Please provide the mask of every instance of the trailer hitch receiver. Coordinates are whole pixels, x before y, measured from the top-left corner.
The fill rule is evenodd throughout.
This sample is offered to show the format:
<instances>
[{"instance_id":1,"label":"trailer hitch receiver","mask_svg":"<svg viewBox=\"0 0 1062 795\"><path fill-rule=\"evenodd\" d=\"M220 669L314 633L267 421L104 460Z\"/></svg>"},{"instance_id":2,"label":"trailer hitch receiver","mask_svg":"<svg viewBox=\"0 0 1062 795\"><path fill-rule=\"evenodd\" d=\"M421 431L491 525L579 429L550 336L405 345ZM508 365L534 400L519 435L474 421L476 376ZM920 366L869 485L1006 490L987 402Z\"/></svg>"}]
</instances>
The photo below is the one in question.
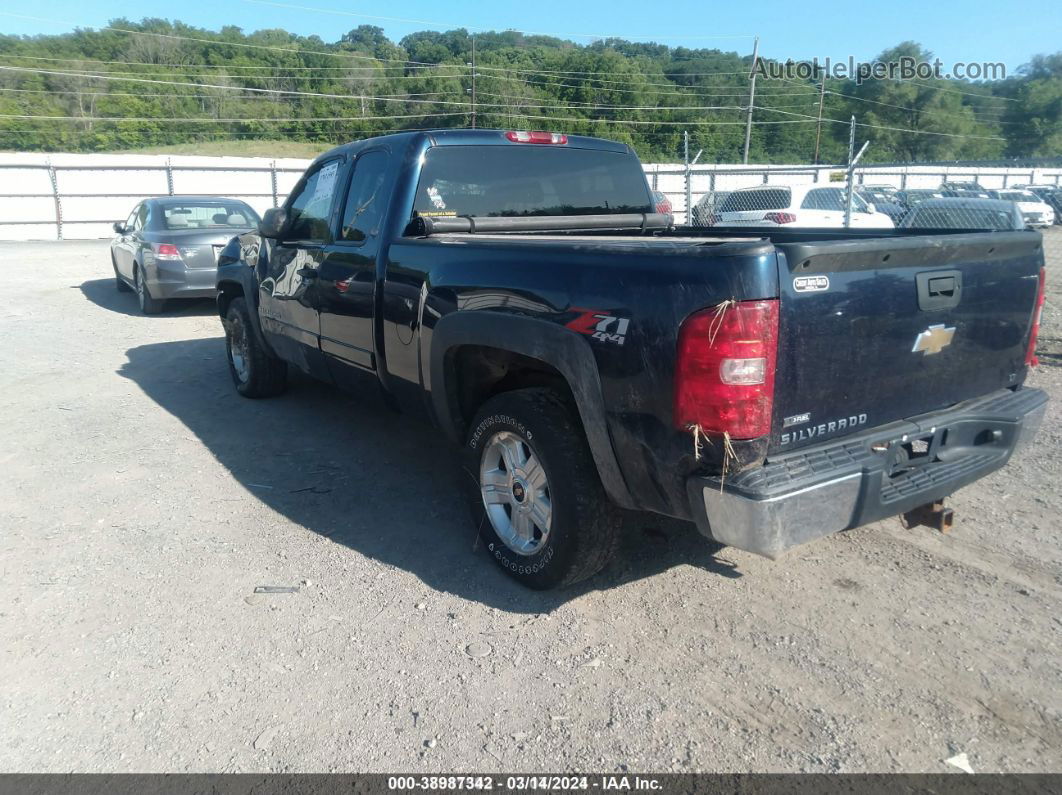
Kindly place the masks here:
<instances>
[{"instance_id":1,"label":"trailer hitch receiver","mask_svg":"<svg viewBox=\"0 0 1062 795\"><path fill-rule=\"evenodd\" d=\"M903 514L902 519L905 527L912 528L922 525L935 529L942 533L948 533L953 527L953 510L944 506L944 500L934 502L925 504Z\"/></svg>"}]
</instances>

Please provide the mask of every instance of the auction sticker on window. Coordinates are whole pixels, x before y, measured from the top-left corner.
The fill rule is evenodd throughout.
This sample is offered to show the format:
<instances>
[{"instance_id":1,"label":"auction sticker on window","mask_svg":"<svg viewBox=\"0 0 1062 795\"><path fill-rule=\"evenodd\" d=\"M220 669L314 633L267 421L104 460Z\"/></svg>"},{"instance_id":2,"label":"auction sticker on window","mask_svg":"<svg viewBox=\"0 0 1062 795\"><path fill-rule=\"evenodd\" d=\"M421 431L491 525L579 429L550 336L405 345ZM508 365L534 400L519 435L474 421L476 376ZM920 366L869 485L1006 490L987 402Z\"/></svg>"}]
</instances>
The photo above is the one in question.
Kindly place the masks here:
<instances>
[{"instance_id":1,"label":"auction sticker on window","mask_svg":"<svg viewBox=\"0 0 1062 795\"><path fill-rule=\"evenodd\" d=\"M313 198L316 199L323 197L331 197L336 180L339 164L334 162L327 165L320 170L315 189Z\"/></svg>"},{"instance_id":2,"label":"auction sticker on window","mask_svg":"<svg viewBox=\"0 0 1062 795\"><path fill-rule=\"evenodd\" d=\"M799 276L794 278L793 283L793 287L796 292L815 292L828 290L830 285L829 278L824 275L815 275L813 276Z\"/></svg>"}]
</instances>

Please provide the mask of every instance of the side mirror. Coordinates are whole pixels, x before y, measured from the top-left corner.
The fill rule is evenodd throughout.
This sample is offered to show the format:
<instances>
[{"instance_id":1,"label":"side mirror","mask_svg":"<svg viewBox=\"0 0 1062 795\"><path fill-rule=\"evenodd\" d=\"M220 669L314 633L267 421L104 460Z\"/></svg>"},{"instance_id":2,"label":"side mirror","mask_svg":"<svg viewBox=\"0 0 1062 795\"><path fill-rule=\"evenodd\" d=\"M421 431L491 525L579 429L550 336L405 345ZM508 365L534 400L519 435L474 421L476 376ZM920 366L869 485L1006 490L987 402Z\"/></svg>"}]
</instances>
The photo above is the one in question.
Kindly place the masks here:
<instances>
[{"instance_id":1,"label":"side mirror","mask_svg":"<svg viewBox=\"0 0 1062 795\"><path fill-rule=\"evenodd\" d=\"M867 203L866 210L867 213L872 214L876 213L877 211L876 207L874 203Z\"/></svg>"},{"instance_id":2,"label":"side mirror","mask_svg":"<svg viewBox=\"0 0 1062 795\"><path fill-rule=\"evenodd\" d=\"M114 222L112 227L115 232L120 235L124 235L128 232L128 228L124 222L118 221Z\"/></svg>"},{"instance_id":3,"label":"side mirror","mask_svg":"<svg viewBox=\"0 0 1062 795\"><path fill-rule=\"evenodd\" d=\"M258 230L262 237L274 239L280 238L287 224L288 219L286 211L282 208L273 208L266 211L258 225Z\"/></svg>"}]
</instances>

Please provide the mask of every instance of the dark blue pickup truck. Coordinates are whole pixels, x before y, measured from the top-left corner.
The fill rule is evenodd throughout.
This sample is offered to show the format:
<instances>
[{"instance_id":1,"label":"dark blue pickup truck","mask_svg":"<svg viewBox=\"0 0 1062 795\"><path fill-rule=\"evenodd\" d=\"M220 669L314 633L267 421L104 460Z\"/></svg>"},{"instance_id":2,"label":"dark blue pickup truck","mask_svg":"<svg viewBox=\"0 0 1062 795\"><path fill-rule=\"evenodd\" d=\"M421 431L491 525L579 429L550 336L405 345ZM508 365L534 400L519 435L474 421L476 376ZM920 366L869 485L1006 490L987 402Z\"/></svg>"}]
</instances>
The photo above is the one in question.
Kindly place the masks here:
<instances>
[{"instance_id":1,"label":"dark blue pickup truck","mask_svg":"<svg viewBox=\"0 0 1062 795\"><path fill-rule=\"evenodd\" d=\"M770 557L817 537L899 514L945 523L944 497L1002 466L1036 431L1047 401L1043 392L1022 386L1034 354L1044 283L1042 240L1037 232L774 230L673 228L657 213L639 160L625 144L553 133L451 130L393 135L341 145L317 158L281 207L267 213L257 231L233 239L219 257L218 300L235 387L246 397L273 396L284 389L289 365L342 387L379 390L394 408L427 418L464 449L469 495L486 548L498 564L527 586L545 588L579 581L603 568L615 546L621 507L693 520L705 536Z\"/></svg>"}]
</instances>

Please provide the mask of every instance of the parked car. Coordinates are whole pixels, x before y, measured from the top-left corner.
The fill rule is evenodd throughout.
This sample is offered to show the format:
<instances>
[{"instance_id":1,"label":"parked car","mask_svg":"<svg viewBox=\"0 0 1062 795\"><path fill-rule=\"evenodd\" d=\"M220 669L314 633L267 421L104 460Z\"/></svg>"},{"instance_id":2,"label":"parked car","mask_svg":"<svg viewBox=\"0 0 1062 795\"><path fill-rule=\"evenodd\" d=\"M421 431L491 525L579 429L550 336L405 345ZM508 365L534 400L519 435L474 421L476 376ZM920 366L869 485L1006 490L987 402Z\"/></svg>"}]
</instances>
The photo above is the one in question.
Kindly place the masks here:
<instances>
[{"instance_id":1,"label":"parked car","mask_svg":"<svg viewBox=\"0 0 1062 795\"><path fill-rule=\"evenodd\" d=\"M1054 210L1055 224L1062 224L1062 189L1057 189L1046 192L1040 197Z\"/></svg>"},{"instance_id":2,"label":"parked car","mask_svg":"<svg viewBox=\"0 0 1062 795\"><path fill-rule=\"evenodd\" d=\"M716 213L722 202L730 195L730 191L716 191L703 194L694 206L691 222L695 226L713 226L717 220Z\"/></svg>"},{"instance_id":3,"label":"parked car","mask_svg":"<svg viewBox=\"0 0 1062 795\"><path fill-rule=\"evenodd\" d=\"M654 203L655 212L666 216L669 220L669 224L674 225L674 220L673 205L668 197L662 191L652 191L652 195Z\"/></svg>"},{"instance_id":4,"label":"parked car","mask_svg":"<svg viewBox=\"0 0 1062 795\"><path fill-rule=\"evenodd\" d=\"M881 200L889 202L896 203L896 194L900 191L895 186L887 184L869 183L863 183L859 186L869 193L880 198Z\"/></svg>"},{"instance_id":5,"label":"parked car","mask_svg":"<svg viewBox=\"0 0 1062 795\"><path fill-rule=\"evenodd\" d=\"M1042 184L1014 184L1002 188L1006 190L1013 189L1026 190L1036 194L1042 198L1044 194L1052 191L1059 190L1062 186L1058 185Z\"/></svg>"},{"instance_id":6,"label":"parked car","mask_svg":"<svg viewBox=\"0 0 1062 795\"><path fill-rule=\"evenodd\" d=\"M214 297L215 291L217 253L233 236L252 230L261 219L249 205L236 199L190 196L168 196L147 199L138 204L124 222L116 222L113 226L116 235L111 244L111 256L117 290L123 291L135 290L143 314L156 314L164 309L164 302L169 299Z\"/></svg>"},{"instance_id":7,"label":"parked car","mask_svg":"<svg viewBox=\"0 0 1062 795\"><path fill-rule=\"evenodd\" d=\"M1062 223L1062 186L1045 184L1039 185L1010 185L1008 189L1021 189L1029 191L1037 196L1053 210L1055 219L1053 223L1058 224Z\"/></svg>"},{"instance_id":8,"label":"parked car","mask_svg":"<svg viewBox=\"0 0 1062 795\"><path fill-rule=\"evenodd\" d=\"M983 189L968 189L946 188L942 187L940 191L941 196L945 198L987 199L992 197L990 191Z\"/></svg>"},{"instance_id":9,"label":"parked car","mask_svg":"<svg viewBox=\"0 0 1062 795\"><path fill-rule=\"evenodd\" d=\"M1036 194L1026 190L1005 189L990 191L992 198L1016 203L1021 212L1027 226L1031 228L1041 228L1051 226L1055 221L1055 212L1053 208Z\"/></svg>"},{"instance_id":10,"label":"parked car","mask_svg":"<svg viewBox=\"0 0 1062 795\"><path fill-rule=\"evenodd\" d=\"M907 512L923 521L945 521L939 500L1007 463L1013 451L1031 439L1044 412L1045 393L1023 385L1034 355L1044 285L1042 235L1028 231L952 235L893 230L829 230L821 236L787 225L768 230L670 228L657 212L638 159L626 144L556 133L444 130L391 135L339 146L315 159L281 208L267 211L258 229L231 240L219 255L217 299L233 385L246 398L264 398L284 391L289 366L345 388L382 391L394 407L427 419L465 452L452 484L465 489L487 556L524 584L543 589L587 578L605 566L619 537L620 506L690 520L715 541L772 557L819 536ZM787 201L779 212L805 213ZM285 432L275 416L270 433Z\"/></svg>"},{"instance_id":11,"label":"parked car","mask_svg":"<svg viewBox=\"0 0 1062 795\"><path fill-rule=\"evenodd\" d=\"M987 193L986 189L981 186L975 181L945 181L941 183L939 190L946 194L952 192L959 193L972 198L987 198L987 195L979 195Z\"/></svg>"},{"instance_id":12,"label":"parked car","mask_svg":"<svg viewBox=\"0 0 1062 795\"><path fill-rule=\"evenodd\" d=\"M942 198L943 194L937 189L909 189L897 191L897 200L908 209L912 208L921 202L930 199Z\"/></svg>"},{"instance_id":13,"label":"parked car","mask_svg":"<svg viewBox=\"0 0 1062 795\"><path fill-rule=\"evenodd\" d=\"M843 228L845 212L845 186L823 186L811 184L795 186L767 185L735 190L729 194L716 213L716 226L731 227L767 227L784 226L794 228ZM874 211L857 193L853 197L851 225L856 228L890 229L896 226L888 215Z\"/></svg>"},{"instance_id":14,"label":"parked car","mask_svg":"<svg viewBox=\"0 0 1062 795\"><path fill-rule=\"evenodd\" d=\"M902 228L915 229L971 229L994 230L1020 230L1025 228L1025 222L1016 202L984 199L941 198L923 201L911 210L900 224Z\"/></svg>"},{"instance_id":15,"label":"parked car","mask_svg":"<svg viewBox=\"0 0 1062 795\"><path fill-rule=\"evenodd\" d=\"M894 224L898 225L907 212L907 208L895 200L895 192L889 193L870 187L861 186L856 189L859 196L876 212L886 214Z\"/></svg>"}]
</instances>

